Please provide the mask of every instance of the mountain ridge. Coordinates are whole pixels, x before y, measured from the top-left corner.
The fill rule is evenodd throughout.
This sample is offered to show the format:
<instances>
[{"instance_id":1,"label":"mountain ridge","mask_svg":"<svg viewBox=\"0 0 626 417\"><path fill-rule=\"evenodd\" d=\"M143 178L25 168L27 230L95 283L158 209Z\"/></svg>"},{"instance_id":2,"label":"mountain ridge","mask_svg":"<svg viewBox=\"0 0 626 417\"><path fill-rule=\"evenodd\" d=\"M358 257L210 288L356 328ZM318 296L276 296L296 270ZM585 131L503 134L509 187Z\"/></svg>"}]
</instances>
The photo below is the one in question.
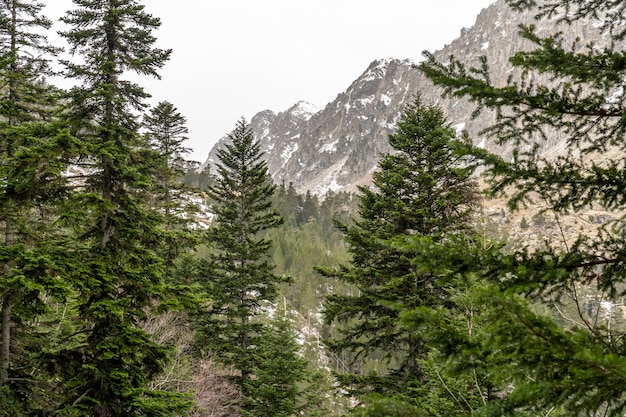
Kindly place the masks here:
<instances>
[{"instance_id":1,"label":"mountain ridge","mask_svg":"<svg viewBox=\"0 0 626 417\"><path fill-rule=\"evenodd\" d=\"M299 102L283 112L275 113L270 110L261 111L251 118L250 124L267 158L268 171L275 183L291 183L299 193L309 192L321 196L330 191L355 191L357 186L369 184L381 154L391 151L388 140L404 107L418 92L425 101L439 105L447 116L450 124L459 130L467 130L474 143L506 157L512 150L498 145L493 140L481 136L480 132L495 120L495 113L486 110L477 118L471 118L475 107L465 98L443 98L441 90L433 85L417 68L415 60L386 58L373 61L362 74L332 101L320 110L305 102ZM460 29L460 36L433 54L442 62L453 55L469 66L478 66L480 56L485 55L491 66L490 75L495 82L504 84L512 74L512 67L508 59L516 52L533 46L517 32L519 24L537 24L538 34L550 33L555 29L552 21L534 21L532 12L519 13L510 9L503 0L498 0L479 13L473 27ZM564 34L564 41L583 47L587 39L593 36L593 22L574 22ZM203 166L215 164L217 151L228 138L222 138L213 148ZM547 150L559 147L561 138L556 136L542 146Z\"/></svg>"}]
</instances>

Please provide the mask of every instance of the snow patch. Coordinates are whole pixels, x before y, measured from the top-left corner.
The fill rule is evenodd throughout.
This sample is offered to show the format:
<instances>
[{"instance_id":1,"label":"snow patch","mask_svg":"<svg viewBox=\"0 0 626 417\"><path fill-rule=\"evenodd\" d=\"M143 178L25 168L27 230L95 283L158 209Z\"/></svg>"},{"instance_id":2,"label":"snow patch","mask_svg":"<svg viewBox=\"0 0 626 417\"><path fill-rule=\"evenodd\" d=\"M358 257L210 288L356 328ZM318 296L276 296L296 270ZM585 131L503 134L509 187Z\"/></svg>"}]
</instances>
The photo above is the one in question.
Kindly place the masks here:
<instances>
[{"instance_id":1,"label":"snow patch","mask_svg":"<svg viewBox=\"0 0 626 417\"><path fill-rule=\"evenodd\" d=\"M332 180L329 185L328 183L328 187L327 189L331 191L336 192L340 190L345 187L339 185L336 181L336 179L332 179Z\"/></svg>"},{"instance_id":2,"label":"snow patch","mask_svg":"<svg viewBox=\"0 0 626 417\"><path fill-rule=\"evenodd\" d=\"M337 144L339 141L338 139L330 143L323 145L320 149L318 153L329 152L335 152L337 148Z\"/></svg>"},{"instance_id":3,"label":"snow patch","mask_svg":"<svg viewBox=\"0 0 626 417\"><path fill-rule=\"evenodd\" d=\"M358 104L362 106L363 107L365 107L370 104L374 101L374 97L373 95L365 98L357 99L354 104Z\"/></svg>"},{"instance_id":4,"label":"snow patch","mask_svg":"<svg viewBox=\"0 0 626 417\"><path fill-rule=\"evenodd\" d=\"M620 86L608 97L605 103L602 107L604 110L608 111L612 110L620 105L623 100L624 96L624 87Z\"/></svg>"},{"instance_id":5,"label":"snow patch","mask_svg":"<svg viewBox=\"0 0 626 417\"><path fill-rule=\"evenodd\" d=\"M298 149L298 143L292 143L287 145L281 154L281 157L283 160L285 164Z\"/></svg>"},{"instance_id":6,"label":"snow patch","mask_svg":"<svg viewBox=\"0 0 626 417\"><path fill-rule=\"evenodd\" d=\"M386 73L388 66L392 59L389 58L378 60L373 62L371 67L368 70L362 80L366 82L368 81L372 81L376 80L383 79Z\"/></svg>"},{"instance_id":7,"label":"snow patch","mask_svg":"<svg viewBox=\"0 0 626 417\"><path fill-rule=\"evenodd\" d=\"M299 101L295 106L291 108L289 112L294 116L306 121L310 119L315 113L319 112L319 108L313 104L305 101Z\"/></svg>"},{"instance_id":8,"label":"snow patch","mask_svg":"<svg viewBox=\"0 0 626 417\"><path fill-rule=\"evenodd\" d=\"M315 182L316 186L311 189L311 193L319 197L325 195L327 191L338 192L346 187L337 183L337 179L345 165L348 157L344 157L325 170Z\"/></svg>"},{"instance_id":9,"label":"snow patch","mask_svg":"<svg viewBox=\"0 0 626 417\"><path fill-rule=\"evenodd\" d=\"M612 309L614 305L612 302L606 301L601 301L600 304L603 309L609 313Z\"/></svg>"},{"instance_id":10,"label":"snow patch","mask_svg":"<svg viewBox=\"0 0 626 417\"><path fill-rule=\"evenodd\" d=\"M383 124L382 123L382 127L386 128L388 130L393 131L395 130L397 126L396 122L388 122Z\"/></svg>"}]
</instances>

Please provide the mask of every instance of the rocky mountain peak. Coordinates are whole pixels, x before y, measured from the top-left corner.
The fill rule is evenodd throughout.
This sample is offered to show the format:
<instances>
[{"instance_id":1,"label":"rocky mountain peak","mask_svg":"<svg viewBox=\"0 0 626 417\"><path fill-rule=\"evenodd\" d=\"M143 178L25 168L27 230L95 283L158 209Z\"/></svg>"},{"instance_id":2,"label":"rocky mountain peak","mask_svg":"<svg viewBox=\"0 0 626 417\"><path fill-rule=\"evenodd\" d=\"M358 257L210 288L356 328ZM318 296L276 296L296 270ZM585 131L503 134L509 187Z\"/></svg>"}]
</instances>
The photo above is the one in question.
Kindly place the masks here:
<instances>
[{"instance_id":1,"label":"rocky mountain peak","mask_svg":"<svg viewBox=\"0 0 626 417\"><path fill-rule=\"evenodd\" d=\"M292 183L299 192L309 191L322 196L328 191L346 190L354 191L356 186L369 184L381 154L391 151L387 141L405 105L418 93L427 101L440 105L457 130L466 129L474 142L505 156L511 150L504 148L500 149L478 133L494 121L494 113L486 112L476 119L472 119L473 105L465 99L442 98L442 91L435 87L417 70L413 61L388 58L373 61L361 75L342 93L320 110L305 102L300 102L283 112L262 111L252 118L251 125L266 156L269 171L275 183ZM508 59L514 52L533 47L517 33L519 24L537 24L539 33L551 33L554 29L553 22L535 21L533 12L519 13L512 11L503 0L497 0L490 6L482 10L472 27L462 29L458 38L434 54L442 61L453 55L469 65L477 65L480 56L486 56L491 66L493 82L504 84L512 69ZM594 22L577 22L564 31L564 41L584 45L593 35ZM216 151L223 143L224 138L211 150L207 163L212 163ZM559 138L555 137L551 142L544 145L547 149L558 146Z\"/></svg>"},{"instance_id":2,"label":"rocky mountain peak","mask_svg":"<svg viewBox=\"0 0 626 417\"><path fill-rule=\"evenodd\" d=\"M306 121L311 118L314 114L318 112L319 110L315 105L305 101L300 101L287 110L286 113L289 113L292 117L296 118L300 118Z\"/></svg>"}]
</instances>

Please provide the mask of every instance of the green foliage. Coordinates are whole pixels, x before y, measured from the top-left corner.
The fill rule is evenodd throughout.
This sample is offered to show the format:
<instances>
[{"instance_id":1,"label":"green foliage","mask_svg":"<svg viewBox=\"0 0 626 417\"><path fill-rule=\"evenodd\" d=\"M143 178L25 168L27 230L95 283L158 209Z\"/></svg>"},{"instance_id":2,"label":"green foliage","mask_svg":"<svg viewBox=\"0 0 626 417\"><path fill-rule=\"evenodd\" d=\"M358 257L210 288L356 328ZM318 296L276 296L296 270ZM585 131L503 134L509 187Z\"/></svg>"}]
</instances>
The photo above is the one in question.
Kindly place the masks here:
<instances>
[{"instance_id":1,"label":"green foliage","mask_svg":"<svg viewBox=\"0 0 626 417\"><path fill-rule=\"evenodd\" d=\"M510 60L516 70L507 85L496 87L489 82L489 64L484 57L477 68L469 68L454 58L448 63L439 63L431 53L419 68L449 95L470 97L479 107L495 109L497 122L484 132L514 147L512 162L468 146L467 153L489 167L492 193L511 191L509 203L512 208L539 200L548 204L548 208L558 216L570 213L578 214L591 207L601 207L621 214L624 208L623 154L626 150L623 139L625 131L623 81L626 69L619 41L626 33L620 23L624 9L624 1L547 0L543 2L509 0L509 4L517 10L531 10L541 19L551 17L566 23L592 18L604 22L596 28L609 39L604 48L588 45L572 47L564 43L558 32L542 39L532 26L520 26L520 34L535 45L531 52L517 52ZM521 248L512 253L495 255L487 275L491 280L482 299L495 307L486 314L492 324L488 326L483 347L492 371L501 384L509 384L511 388L506 396L484 408L484 415L623 415L626 407L623 397L626 387L623 376L624 338L626 331L622 324L611 320L613 311L623 311L624 278L624 217L619 218L595 232L584 231L572 242L547 241L542 248ZM541 146L529 146L557 134L565 140L569 150L553 159L541 156ZM604 307L592 306L591 299L604 301ZM536 74L545 74L543 85ZM605 319L597 312L606 309Z\"/></svg>"},{"instance_id":2,"label":"green foliage","mask_svg":"<svg viewBox=\"0 0 626 417\"><path fill-rule=\"evenodd\" d=\"M213 176L210 171L210 166L208 163L202 170L198 170L197 166L191 166L187 168L182 179L185 185L201 192L204 192L210 185L214 184L214 180Z\"/></svg>"},{"instance_id":3,"label":"green foliage","mask_svg":"<svg viewBox=\"0 0 626 417\"><path fill-rule=\"evenodd\" d=\"M358 417L424 417L431 416L419 408L400 399L394 398L390 398L373 395L368 398L368 407L357 408L353 414Z\"/></svg>"},{"instance_id":4,"label":"green foliage","mask_svg":"<svg viewBox=\"0 0 626 417\"><path fill-rule=\"evenodd\" d=\"M286 417L299 415L302 405L299 401L301 394L299 384L306 379L307 367L307 361L299 355L300 348L296 340L296 335L288 318L283 316L273 319L268 325L263 328L259 344L251 354L253 366L251 370L254 378L244 381L246 395L243 416L270 417ZM278 311L276 314L285 314Z\"/></svg>"},{"instance_id":5,"label":"green foliage","mask_svg":"<svg viewBox=\"0 0 626 417\"><path fill-rule=\"evenodd\" d=\"M190 280L184 278L191 249L195 247L199 240L199 232L194 230L195 218L198 210L197 202L201 198L196 191L183 183L183 177L186 172L194 168L196 164L183 160L183 156L191 151L184 146L188 130L186 126L186 118L179 113L172 103L162 102L151 110L150 114L144 116L143 125L146 130L144 136L145 144L143 150L145 154L143 158L150 164L143 169L150 172L152 180L151 205L165 216L165 225L160 237L163 242L163 247L159 254L164 261L166 280L171 284L189 284ZM184 288L179 286L178 290L183 292Z\"/></svg>"},{"instance_id":6,"label":"green foliage","mask_svg":"<svg viewBox=\"0 0 626 417\"><path fill-rule=\"evenodd\" d=\"M274 265L270 261L271 240L263 236L264 232L280 225L284 221L279 212L273 208L271 198L276 187L269 182L266 163L250 128L244 120L240 120L229 137L230 141L218 154L218 177L215 184L209 188L208 193L213 203L212 210L216 217L214 222L207 232L207 245L210 250L201 273L200 283L210 298L210 308L199 317L200 328L198 340L199 348L214 352L224 363L233 365L240 373L237 383L244 398L249 398L256 362L253 356L263 344L264 326L260 316L262 307L275 300L278 294L278 285L287 279L273 274ZM244 411L249 408L244 403ZM265 358L269 361L278 358Z\"/></svg>"},{"instance_id":7,"label":"green foliage","mask_svg":"<svg viewBox=\"0 0 626 417\"><path fill-rule=\"evenodd\" d=\"M379 164L380 170L374 174L374 189L361 188L360 218L351 225L339 223L339 228L344 234L352 257L351 266L345 266L338 270L320 269L324 275L337 278L357 288L352 294L333 294L327 297L324 312L327 324L341 324L326 341L328 348L339 358L348 353L348 365L352 372L340 374L340 379L345 386L354 388L359 396L369 391L390 395L407 395L410 389L426 381L427 377L421 363L428 351L427 339L417 332L409 332L400 317L398 311L425 306L437 306L445 303L445 291L436 278L435 271L412 262L413 255L392 244L393 240L414 236L437 242L450 234L458 233L467 227L476 198L475 186L470 179L471 169L462 168L451 149L456 134L447 124L440 108L426 105L418 97L404 112L399 122L397 132L388 137L396 152L383 156ZM383 366L367 376L361 375L372 360L379 360Z\"/></svg>"},{"instance_id":8,"label":"green foliage","mask_svg":"<svg viewBox=\"0 0 626 417\"><path fill-rule=\"evenodd\" d=\"M528 229L530 225L529 226L528 220L524 217L523 216L520 222L520 228L524 229Z\"/></svg>"},{"instance_id":9,"label":"green foliage","mask_svg":"<svg viewBox=\"0 0 626 417\"><path fill-rule=\"evenodd\" d=\"M581 235L573 242L546 242L541 249L518 246L514 251L479 234L494 225L471 228L477 193L470 177L475 163L487 165L493 194L512 189L511 208L541 198L557 216L595 206L622 213L626 200L622 158L626 128L623 81L626 70L624 52L611 42L605 47L564 45L559 33L542 39L531 25L520 27L520 34L536 45L532 52L517 52L510 61L519 70L505 87L492 86L485 58L469 69L455 58L443 65L430 54L420 68L450 95L470 97L479 107L496 109L497 122L485 132L514 147L512 162L456 138L440 109L417 100L408 105L389 141L395 151L382 157L371 188L361 188L357 220L351 220L354 202L349 194L298 195L292 185L272 186L258 146L246 121L239 121L219 159L215 177L185 161L186 120L170 102L161 102L140 120L147 92L123 76L128 72L155 76L171 52L155 48L152 33L160 24L135 0L74 0L76 8L64 17L73 62L65 62L66 75L82 83L68 93L59 112L58 92L41 78L50 74L45 56L56 52L39 33L51 26L37 1L0 1L0 149L2 188L0 195L0 264L1 326L0 415L136 416L182 416L191 405L179 384L162 377L173 350L149 325L159 311L183 304L195 314L198 348L213 353L240 373L234 379L241 393L240 413L249 416L329 415L329 384L311 365L322 366L311 339L299 346L291 322L282 316L268 323L265 312L281 294L310 329L318 326L316 312L325 299L324 337L340 382L361 404L350 412L357 416L620 416L626 411L624 270L624 217L605 224L596 235ZM624 1L569 0L507 0L511 7L565 22L600 17L602 31L615 41L624 39ZM195 198L180 180L207 191L217 218L208 231L200 263L191 255L197 236L189 230ZM571 151L554 159L543 158L537 143L557 132L566 139ZM180 360L181 375L190 380L189 358ZM531 219L536 227L553 222L540 214ZM549 84L539 84L537 74L546 74Z\"/></svg>"},{"instance_id":10,"label":"green foliage","mask_svg":"<svg viewBox=\"0 0 626 417\"><path fill-rule=\"evenodd\" d=\"M409 331L419 334L426 338L428 351L421 363L427 377L423 383L413 387L411 391L415 403L432 415L445 416L475 415L484 407L497 403L508 389L508 383L499 380L494 374L494 369L488 356L490 349L485 340L490 336L493 311L493 303L483 295L488 282L484 277L490 269L492 259L503 252L504 244L472 231L461 234L449 235L445 240L437 241L417 236L411 236L395 240L395 245L412 256L412 262L418 269L431 271L436 282L442 290L444 302L407 309L399 306L400 316Z\"/></svg>"},{"instance_id":11,"label":"green foliage","mask_svg":"<svg viewBox=\"0 0 626 417\"><path fill-rule=\"evenodd\" d=\"M24 122L33 121L49 120L55 101L58 96L58 90L46 83L45 77L53 74L48 61L60 50L49 44L45 32L51 27L52 22L42 14L43 3L32 0L7 0L0 5L0 77L3 87L0 93L0 113L10 126L16 126ZM3 149L12 148L11 140L3 143Z\"/></svg>"},{"instance_id":12,"label":"green foliage","mask_svg":"<svg viewBox=\"0 0 626 417\"><path fill-rule=\"evenodd\" d=\"M182 158L192 150L183 146L188 137L184 136L189 132L186 126L186 118L179 113L172 103L166 102L160 102L143 118L143 126L146 130L145 135L145 152L152 151L145 157L152 159L152 172L155 204L162 208L168 220L168 228L172 229L179 225L184 229L187 216L194 214L190 204L191 191L182 185L182 178L187 170L192 169L191 163Z\"/></svg>"},{"instance_id":13,"label":"green foliage","mask_svg":"<svg viewBox=\"0 0 626 417\"><path fill-rule=\"evenodd\" d=\"M49 303L63 298L68 293L68 285L60 278L66 267L66 255L59 247L66 237L51 224L61 216L59 206L67 195L67 182L62 176L69 158L76 153L78 146L67 130L66 125L58 120L54 113L58 90L45 84L44 77L52 74L47 59L58 50L49 45L44 34L52 23L40 13L44 5L36 1L4 1L0 5L0 93L0 161L1 190L0 195L0 274L1 320L0 388L2 392L2 409L5 415L17 415L50 408L50 398L55 389L49 384L48 374L37 371L46 365L35 353L45 346L45 337L40 327L32 326L48 311Z\"/></svg>"},{"instance_id":14,"label":"green foliage","mask_svg":"<svg viewBox=\"0 0 626 417\"><path fill-rule=\"evenodd\" d=\"M295 309L305 315L309 315L318 311L326 295L335 292L342 293L346 290L344 284L332 278L325 277L315 272L314 267L334 267L349 260L343 236L334 225L333 219L346 221L355 210L355 199L348 193L328 194L321 203L309 193L302 195L296 193L292 186L287 187L283 185L278 187L274 197L275 205L285 217L285 223L278 228L268 231L267 235L274 243L272 257L278 275L293 277L293 282L281 285L281 293L287 300L291 308ZM303 216L304 211L309 214Z\"/></svg>"},{"instance_id":15,"label":"green foliage","mask_svg":"<svg viewBox=\"0 0 626 417\"><path fill-rule=\"evenodd\" d=\"M170 355L170 349L156 342L142 326L148 314L153 312L163 294L164 262L159 256L162 246L162 232L168 220L152 203L157 182L150 169L150 162L142 151L142 142L136 112L144 107L142 100L148 95L137 85L122 78L128 72L155 76L168 57L170 52L154 48L155 39L151 34L160 24L159 20L146 13L136 0L123 0L103 3L95 0L75 0L76 7L62 19L69 27L63 34L70 45L70 54L80 56L75 62L65 62L66 76L82 83L72 89L67 96L65 114L82 146L80 157L75 160L85 171L72 179L76 185L61 225L75 234L75 239L63 248L74 258L64 277L73 287L77 328L51 355L56 355L56 376L62 383L62 395L57 406L60 413L67 415L139 415L164 416L179 412L189 407L189 400L183 395L149 389L148 382L161 372Z\"/></svg>"}]
</instances>

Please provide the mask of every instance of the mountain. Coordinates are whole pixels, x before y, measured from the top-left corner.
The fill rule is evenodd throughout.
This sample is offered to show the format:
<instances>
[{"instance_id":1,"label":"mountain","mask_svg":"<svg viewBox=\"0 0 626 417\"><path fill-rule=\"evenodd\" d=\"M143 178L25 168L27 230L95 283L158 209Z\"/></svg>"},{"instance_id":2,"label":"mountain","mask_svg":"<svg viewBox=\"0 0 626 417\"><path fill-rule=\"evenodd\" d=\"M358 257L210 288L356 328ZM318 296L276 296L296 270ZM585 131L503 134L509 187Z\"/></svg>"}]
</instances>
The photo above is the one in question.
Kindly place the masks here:
<instances>
[{"instance_id":1,"label":"mountain","mask_svg":"<svg viewBox=\"0 0 626 417\"><path fill-rule=\"evenodd\" d=\"M466 129L474 142L506 157L510 149L500 148L491 141L479 136L479 132L494 121L494 113L486 112L472 120L473 105L465 99L447 99L441 97L442 92L423 76L412 60L382 59L375 61L342 93L320 110L303 101L286 110L277 114L270 110L261 111L250 120L251 126L266 155L269 172L276 183L292 183L299 192L309 191L320 196L329 190L342 190L353 191L357 185L368 185L381 153L390 151L387 139L404 107L418 92L426 101L439 104L448 116L450 123L458 129ZM553 33L555 25L550 20L535 21L532 12L520 13L512 11L503 0L499 0L481 11L472 27L462 29L458 38L434 54L442 61L452 54L468 65L477 66L482 55L487 57L491 70L491 78L496 84L505 82L513 70L507 59L516 51L533 47L518 35L518 24L536 24L539 33ZM563 41L575 48L584 46L590 39L597 39L594 22L580 21L564 28ZM560 148L560 136L554 135L549 142L541 144L546 152ZM227 139L223 138L212 149L204 165L216 163L215 152Z\"/></svg>"}]
</instances>

